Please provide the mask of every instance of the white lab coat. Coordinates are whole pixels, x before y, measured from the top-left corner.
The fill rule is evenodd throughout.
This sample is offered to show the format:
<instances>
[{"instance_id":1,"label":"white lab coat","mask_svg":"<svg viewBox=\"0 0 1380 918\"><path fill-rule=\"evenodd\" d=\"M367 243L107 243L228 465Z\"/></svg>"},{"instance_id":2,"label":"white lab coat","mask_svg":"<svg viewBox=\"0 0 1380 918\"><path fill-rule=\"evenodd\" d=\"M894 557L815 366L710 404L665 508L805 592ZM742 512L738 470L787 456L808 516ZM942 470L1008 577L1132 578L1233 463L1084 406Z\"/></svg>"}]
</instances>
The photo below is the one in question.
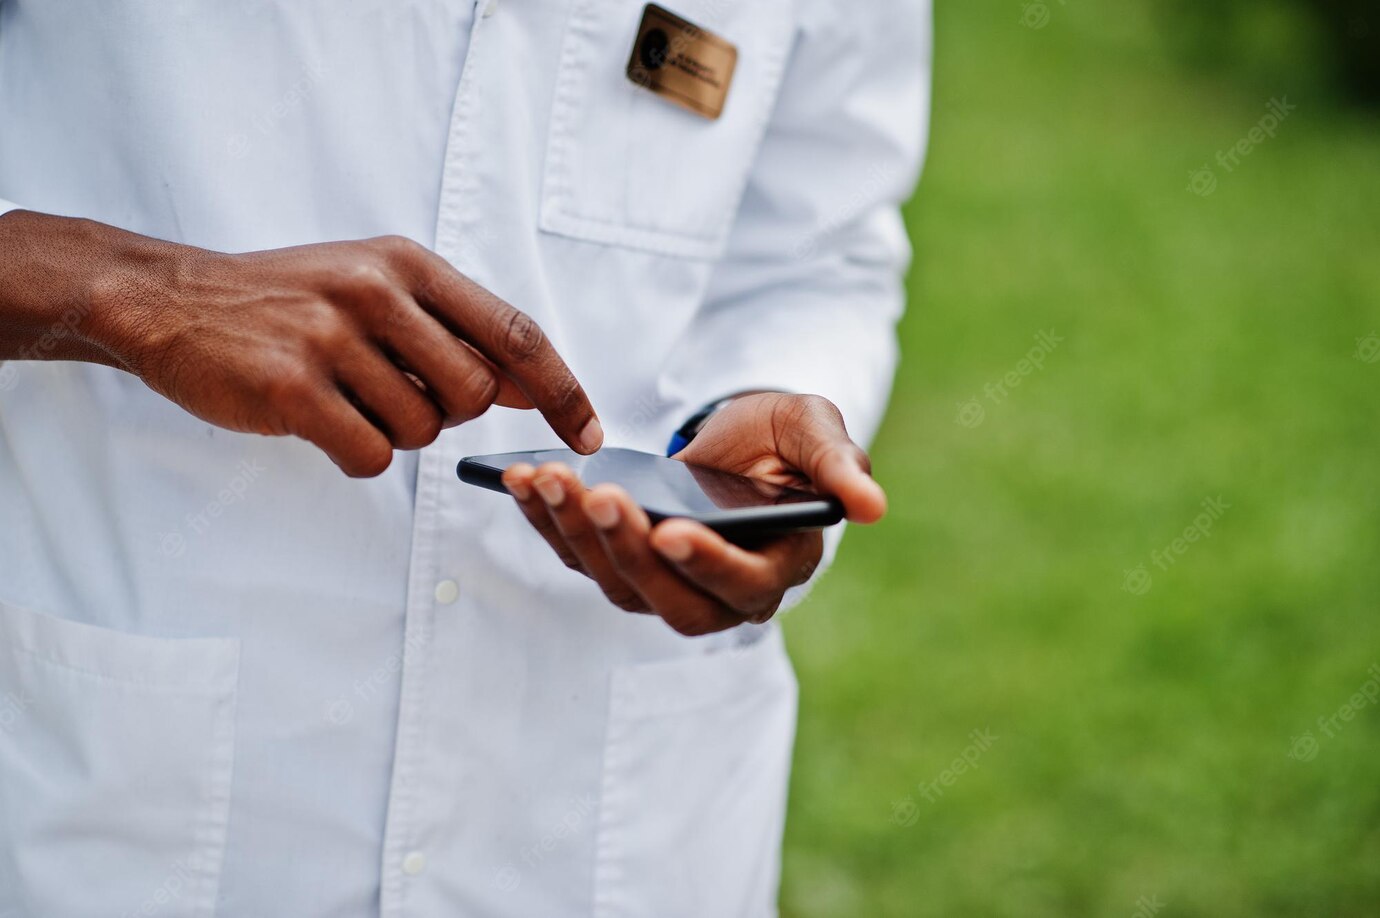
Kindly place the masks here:
<instances>
[{"instance_id":1,"label":"white lab coat","mask_svg":"<svg viewBox=\"0 0 1380 918\"><path fill-rule=\"evenodd\" d=\"M0 366L0 917L269 916L759 916L773 913L796 698L795 680L774 624L687 641L654 617L623 614L557 561L506 498L459 484L453 469L462 455L558 445L537 415L496 409L368 481L349 480L307 443L213 430L118 370L69 363L14 361ZM684 0L667 6L738 45L739 65L722 119L707 122L631 85L623 73L644 4L634 0L395 0L0 0L0 196L30 210L83 216L151 235L229 252L401 232L426 244L541 323L584 384L614 444L658 451L688 414L718 396L752 387L818 392L836 401L860 440L875 431L889 389L907 243L898 211L919 170L927 102L928 10L924 1Z\"/></svg>"}]
</instances>

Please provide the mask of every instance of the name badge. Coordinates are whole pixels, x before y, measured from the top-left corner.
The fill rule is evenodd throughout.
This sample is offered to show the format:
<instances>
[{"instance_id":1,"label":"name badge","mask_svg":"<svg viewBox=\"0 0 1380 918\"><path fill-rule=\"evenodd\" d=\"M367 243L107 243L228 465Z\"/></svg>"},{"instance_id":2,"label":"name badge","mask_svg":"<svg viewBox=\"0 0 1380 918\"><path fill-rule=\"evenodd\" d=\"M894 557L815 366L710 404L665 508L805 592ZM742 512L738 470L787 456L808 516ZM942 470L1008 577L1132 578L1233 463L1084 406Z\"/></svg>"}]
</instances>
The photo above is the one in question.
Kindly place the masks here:
<instances>
[{"instance_id":1,"label":"name badge","mask_svg":"<svg viewBox=\"0 0 1380 918\"><path fill-rule=\"evenodd\" d=\"M626 72L631 81L692 112L712 120L719 117L725 105L737 60L737 49L733 44L695 25L655 4L647 4Z\"/></svg>"}]
</instances>

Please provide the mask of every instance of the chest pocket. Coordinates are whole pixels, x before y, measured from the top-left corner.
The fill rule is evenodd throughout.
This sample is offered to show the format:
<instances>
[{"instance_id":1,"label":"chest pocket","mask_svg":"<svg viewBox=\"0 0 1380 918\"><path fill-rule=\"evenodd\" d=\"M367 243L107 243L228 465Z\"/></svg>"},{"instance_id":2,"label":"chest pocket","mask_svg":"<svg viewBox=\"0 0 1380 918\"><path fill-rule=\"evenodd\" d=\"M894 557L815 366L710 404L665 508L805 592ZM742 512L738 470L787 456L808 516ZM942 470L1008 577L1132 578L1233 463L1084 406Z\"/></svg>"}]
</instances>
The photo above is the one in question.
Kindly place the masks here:
<instances>
[{"instance_id":1,"label":"chest pocket","mask_svg":"<svg viewBox=\"0 0 1380 918\"><path fill-rule=\"evenodd\" d=\"M584 240L688 258L713 259L722 253L757 149L774 103L794 30L793 0L686 0L665 4L671 11L738 46L737 65L722 115L712 122L633 84L625 74L645 5L637 0L575 0L564 39L546 154L540 224L544 231Z\"/></svg>"}]
</instances>

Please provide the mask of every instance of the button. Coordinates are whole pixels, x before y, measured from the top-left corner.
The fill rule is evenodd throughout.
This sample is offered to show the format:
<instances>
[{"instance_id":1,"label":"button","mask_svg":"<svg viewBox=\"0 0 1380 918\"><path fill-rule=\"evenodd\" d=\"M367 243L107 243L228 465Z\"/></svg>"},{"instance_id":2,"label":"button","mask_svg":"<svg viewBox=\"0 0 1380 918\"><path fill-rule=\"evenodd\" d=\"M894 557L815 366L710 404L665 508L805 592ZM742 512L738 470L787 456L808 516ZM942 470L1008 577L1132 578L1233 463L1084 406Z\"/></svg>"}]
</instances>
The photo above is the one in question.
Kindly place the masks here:
<instances>
[{"instance_id":1,"label":"button","mask_svg":"<svg viewBox=\"0 0 1380 918\"><path fill-rule=\"evenodd\" d=\"M459 593L459 585L453 580L444 580L437 584L434 595L437 602L444 605L448 605L454 603L458 597Z\"/></svg>"},{"instance_id":2,"label":"button","mask_svg":"<svg viewBox=\"0 0 1380 918\"><path fill-rule=\"evenodd\" d=\"M488 18L494 15L499 5L500 0L488 0L483 12L483 17Z\"/></svg>"},{"instance_id":3,"label":"button","mask_svg":"<svg viewBox=\"0 0 1380 918\"><path fill-rule=\"evenodd\" d=\"M420 852L414 851L406 855L402 863L402 871L409 876L418 876L425 870L427 862L426 856Z\"/></svg>"}]
</instances>

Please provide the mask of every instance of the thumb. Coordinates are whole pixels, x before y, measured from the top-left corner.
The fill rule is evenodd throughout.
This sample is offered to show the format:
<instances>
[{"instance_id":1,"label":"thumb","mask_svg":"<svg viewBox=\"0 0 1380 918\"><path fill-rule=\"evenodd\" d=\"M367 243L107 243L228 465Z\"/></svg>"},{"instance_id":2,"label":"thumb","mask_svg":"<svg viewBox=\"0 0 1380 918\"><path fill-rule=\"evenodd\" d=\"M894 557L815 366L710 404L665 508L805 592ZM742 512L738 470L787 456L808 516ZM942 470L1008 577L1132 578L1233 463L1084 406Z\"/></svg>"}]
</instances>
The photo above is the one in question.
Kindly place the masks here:
<instances>
[{"instance_id":1,"label":"thumb","mask_svg":"<svg viewBox=\"0 0 1380 918\"><path fill-rule=\"evenodd\" d=\"M849 437L843 419L836 406L822 397L808 396L793 406L792 418L782 426L782 458L805 474L819 492L837 498L843 505L848 519L853 522L872 523L882 518L888 508L885 492L871 476L868 455Z\"/></svg>"}]
</instances>

